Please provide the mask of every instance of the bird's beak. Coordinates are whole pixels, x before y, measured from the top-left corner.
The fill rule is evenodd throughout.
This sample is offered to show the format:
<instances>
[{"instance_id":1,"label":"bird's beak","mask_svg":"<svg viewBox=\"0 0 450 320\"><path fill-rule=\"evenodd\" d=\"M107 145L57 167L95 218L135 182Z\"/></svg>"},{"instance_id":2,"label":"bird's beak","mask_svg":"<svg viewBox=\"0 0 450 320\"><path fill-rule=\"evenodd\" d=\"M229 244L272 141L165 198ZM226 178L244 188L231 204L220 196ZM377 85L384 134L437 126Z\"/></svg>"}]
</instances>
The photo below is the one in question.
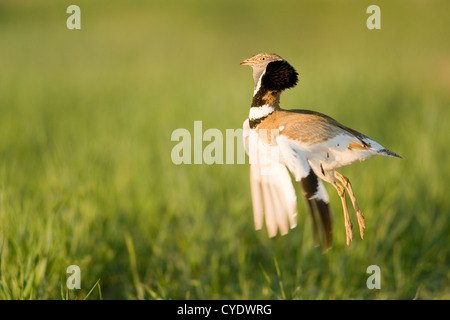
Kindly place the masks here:
<instances>
[{"instance_id":1,"label":"bird's beak","mask_svg":"<svg viewBox=\"0 0 450 320\"><path fill-rule=\"evenodd\" d=\"M240 62L240 65L252 65L252 61L249 60L251 59L245 59L247 60L242 60L244 61Z\"/></svg>"}]
</instances>

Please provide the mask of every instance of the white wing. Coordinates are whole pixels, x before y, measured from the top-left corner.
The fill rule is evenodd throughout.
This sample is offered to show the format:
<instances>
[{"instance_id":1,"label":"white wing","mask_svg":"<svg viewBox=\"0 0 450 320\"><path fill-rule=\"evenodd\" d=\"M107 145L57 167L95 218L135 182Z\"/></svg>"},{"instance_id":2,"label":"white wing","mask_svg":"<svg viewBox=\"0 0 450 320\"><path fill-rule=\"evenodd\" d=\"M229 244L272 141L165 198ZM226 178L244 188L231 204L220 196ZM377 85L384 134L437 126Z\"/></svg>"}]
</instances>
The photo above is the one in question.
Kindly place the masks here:
<instances>
[{"instance_id":1,"label":"white wing","mask_svg":"<svg viewBox=\"0 0 450 320\"><path fill-rule=\"evenodd\" d=\"M263 143L249 127L248 119L244 122L243 129L244 147L250 159L250 182L252 198L255 228L258 230L262 228L265 219L266 226L269 237L275 236L279 228L281 234L286 234L292 228L296 227L297 205L295 190L288 171L282 162L279 156L280 154L278 146L269 146Z\"/></svg>"},{"instance_id":2,"label":"white wing","mask_svg":"<svg viewBox=\"0 0 450 320\"><path fill-rule=\"evenodd\" d=\"M329 203L329 198L326 190L321 180L315 178L314 181L309 182L310 177L314 174L307 156L308 152L304 150L300 142L291 139L281 134L277 139L278 145L286 165L294 176L296 181L301 181L305 193L305 188L311 190L310 195L305 194L308 199L316 199L324 201L325 203ZM306 186L305 183L312 183L317 185Z\"/></svg>"},{"instance_id":3,"label":"white wing","mask_svg":"<svg viewBox=\"0 0 450 320\"><path fill-rule=\"evenodd\" d=\"M316 159L310 160L311 152L306 150L305 146L299 141L289 139L288 137L281 135L276 140L285 163L297 181L299 181L309 205L310 212L313 222L313 228L316 241L318 240L317 228L314 211L317 210L321 221L323 231L324 249L327 250L331 245L332 222L329 207L329 198L326 190L322 182L318 177L313 168L312 165Z\"/></svg>"}]
</instances>

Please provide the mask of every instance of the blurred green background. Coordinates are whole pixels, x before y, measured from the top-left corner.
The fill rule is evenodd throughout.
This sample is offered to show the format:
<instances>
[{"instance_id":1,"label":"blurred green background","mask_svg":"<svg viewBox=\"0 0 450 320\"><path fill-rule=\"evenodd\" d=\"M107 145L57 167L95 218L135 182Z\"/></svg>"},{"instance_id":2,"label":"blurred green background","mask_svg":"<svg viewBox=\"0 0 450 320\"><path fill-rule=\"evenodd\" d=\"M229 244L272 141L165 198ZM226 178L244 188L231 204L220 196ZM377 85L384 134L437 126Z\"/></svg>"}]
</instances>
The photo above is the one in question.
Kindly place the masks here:
<instances>
[{"instance_id":1,"label":"blurred green background","mask_svg":"<svg viewBox=\"0 0 450 320\"><path fill-rule=\"evenodd\" d=\"M449 181L450 91L450 1L209 1L203 0L181 1L0 1L0 299L432 299L450 299L449 268L450 198L447 191ZM299 225L286 236L269 239L264 231L254 231L247 165L173 165L171 133L179 127L193 131L194 120L203 120L203 128L240 128L248 113L253 87L250 68L239 66L240 61L261 51L274 52L287 59L300 73L300 85L282 95L282 107L310 109L326 113L340 122L363 133L403 156L404 160L379 157L341 169L349 177L366 218L366 237L361 240L355 227L353 244L347 249L341 204L333 188L328 187L334 223L333 248L325 254L313 246L310 216L299 193ZM81 290L69 290L66 286L66 267L75 264L81 268ZM381 7L381 30L368 30L366 8L373 3ZM71 3L81 7L81 30L68 30L66 9ZM381 290L369 290L366 285L368 265L379 265L381 272Z\"/></svg>"}]
</instances>

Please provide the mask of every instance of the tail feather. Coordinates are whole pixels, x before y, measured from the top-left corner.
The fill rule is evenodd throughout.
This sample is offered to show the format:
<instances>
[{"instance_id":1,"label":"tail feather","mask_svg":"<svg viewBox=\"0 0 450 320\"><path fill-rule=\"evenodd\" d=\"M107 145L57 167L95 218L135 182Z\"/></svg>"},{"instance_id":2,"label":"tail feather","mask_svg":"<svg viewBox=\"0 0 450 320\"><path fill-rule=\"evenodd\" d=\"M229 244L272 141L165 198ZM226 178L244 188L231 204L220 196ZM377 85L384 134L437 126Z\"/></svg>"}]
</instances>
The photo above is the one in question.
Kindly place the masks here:
<instances>
[{"instance_id":1,"label":"tail feather","mask_svg":"<svg viewBox=\"0 0 450 320\"><path fill-rule=\"evenodd\" d=\"M404 158L402 157L396 153L384 147L380 144L374 140L364 136L364 138L360 140L362 142L370 147L368 150L372 152L372 156L374 154L384 155L382 156L396 157L402 159Z\"/></svg>"},{"instance_id":2,"label":"tail feather","mask_svg":"<svg viewBox=\"0 0 450 320\"><path fill-rule=\"evenodd\" d=\"M403 159L403 157L392 151L388 149L384 148L382 149L377 151L379 154L391 157L396 157L402 159Z\"/></svg>"}]
</instances>

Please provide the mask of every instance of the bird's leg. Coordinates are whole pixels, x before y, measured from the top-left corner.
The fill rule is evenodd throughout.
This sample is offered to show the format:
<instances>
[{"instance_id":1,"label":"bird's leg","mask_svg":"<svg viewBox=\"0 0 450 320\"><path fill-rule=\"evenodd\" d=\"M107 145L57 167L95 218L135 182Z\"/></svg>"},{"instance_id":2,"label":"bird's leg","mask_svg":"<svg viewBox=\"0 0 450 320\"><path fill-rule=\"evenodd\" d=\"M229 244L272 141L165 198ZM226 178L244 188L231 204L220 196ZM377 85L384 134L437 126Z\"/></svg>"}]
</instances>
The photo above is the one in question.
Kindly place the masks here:
<instances>
[{"instance_id":1,"label":"bird's leg","mask_svg":"<svg viewBox=\"0 0 450 320\"><path fill-rule=\"evenodd\" d=\"M347 246L349 246L351 241L352 241L352 227L353 227L349 217L348 209L347 205L346 200L345 188L339 184L335 181L332 181L331 183L337 191L338 194L341 199L342 204L343 208L345 225L346 232Z\"/></svg>"},{"instance_id":2,"label":"bird's leg","mask_svg":"<svg viewBox=\"0 0 450 320\"><path fill-rule=\"evenodd\" d=\"M353 192L351 184L348 178L339 173L339 172L335 171L335 176L343 185L347 191L349 195L356 214L359 226L361 239L362 238L363 240L364 235L365 223L364 216L359 207L357 201Z\"/></svg>"}]
</instances>

